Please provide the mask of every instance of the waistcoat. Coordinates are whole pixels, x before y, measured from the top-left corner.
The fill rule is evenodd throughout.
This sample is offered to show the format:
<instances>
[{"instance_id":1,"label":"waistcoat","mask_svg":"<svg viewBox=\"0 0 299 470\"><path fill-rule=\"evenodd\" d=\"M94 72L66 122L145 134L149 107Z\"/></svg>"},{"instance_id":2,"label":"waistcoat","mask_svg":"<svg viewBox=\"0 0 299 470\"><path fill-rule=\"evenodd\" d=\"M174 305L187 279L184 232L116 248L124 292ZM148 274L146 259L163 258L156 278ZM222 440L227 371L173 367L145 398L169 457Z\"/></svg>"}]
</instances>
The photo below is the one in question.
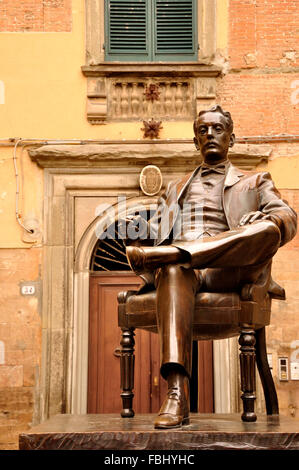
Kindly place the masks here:
<instances>
[{"instance_id":1,"label":"waistcoat","mask_svg":"<svg viewBox=\"0 0 299 470\"><path fill-rule=\"evenodd\" d=\"M187 191L180 202L181 209L179 215L173 228L173 240L182 240L187 241L215 235L224 231L229 230L223 207L222 199L223 193L223 188L225 177L224 170L222 174L212 170L204 170L200 167L198 171L195 175L190 184Z\"/></svg>"}]
</instances>

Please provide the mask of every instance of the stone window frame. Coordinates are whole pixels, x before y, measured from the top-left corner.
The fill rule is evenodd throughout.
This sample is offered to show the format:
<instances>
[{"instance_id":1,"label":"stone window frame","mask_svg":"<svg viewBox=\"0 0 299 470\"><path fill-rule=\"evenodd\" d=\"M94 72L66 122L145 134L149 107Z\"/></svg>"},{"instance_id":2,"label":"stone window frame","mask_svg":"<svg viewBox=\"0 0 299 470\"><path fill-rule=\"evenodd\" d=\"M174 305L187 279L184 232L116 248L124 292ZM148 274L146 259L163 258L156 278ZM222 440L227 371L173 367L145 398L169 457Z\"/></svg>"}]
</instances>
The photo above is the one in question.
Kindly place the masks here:
<instances>
[{"instance_id":1,"label":"stone window frame","mask_svg":"<svg viewBox=\"0 0 299 470\"><path fill-rule=\"evenodd\" d=\"M217 0L197 0L197 11L198 19L197 23L199 47L197 61L175 61L169 62L163 61L135 62L105 61L105 52L103 48L105 35L104 0L85 0L86 12L86 45L85 64L81 68L82 72L87 78L87 120L92 124L103 124L108 121L140 121L152 116L152 109L150 103L148 111L141 100L142 111L131 115L125 112L122 116L113 113L114 87L117 80L121 83L126 95L127 88L139 84L139 94L151 83L164 83L165 87L170 86L173 91L178 90L178 94L183 94L179 87L189 87L189 98L188 112L183 112L181 116L174 110L158 117L167 120L193 120L198 111L214 104L216 96L216 79L222 72L222 67L213 63L217 54Z\"/></svg>"},{"instance_id":2,"label":"stone window frame","mask_svg":"<svg viewBox=\"0 0 299 470\"><path fill-rule=\"evenodd\" d=\"M159 44L158 38L163 39L159 34L158 20L159 5L156 0L143 0L143 6L138 0L134 7L125 0L122 7L131 9L136 8L131 14L133 20L135 13L144 14L144 19L141 23L145 28L136 30L136 25L131 25L132 42L127 45L126 49L119 48L119 43L115 44L113 38L113 32L110 28L116 20L117 23L122 22L123 12L119 10L119 0L106 0L105 7L105 60L108 61L155 61L164 62L180 60L184 61L188 60L192 61L197 59L198 52L197 13L197 0L188 0L190 5L185 5L186 9L184 13L192 13L190 22L186 21L186 16L182 17L181 5L175 0L169 0L173 3L165 3L164 8L168 9L170 5L172 9L178 7L180 15L175 18L182 23L176 25L175 36L176 40L179 36L180 28L184 26L190 26L188 33L184 29L184 41L189 33L188 38L192 40L192 45L184 43L179 46L177 42L175 49L169 48L169 44L164 46L164 50ZM145 48L136 47L136 40L141 40L146 36L146 43L142 46ZM168 17L167 23L168 33L167 31L168 40L172 35ZM126 40L129 38L123 35L122 39ZM112 2L117 2L114 6Z\"/></svg>"},{"instance_id":3,"label":"stone window frame","mask_svg":"<svg viewBox=\"0 0 299 470\"><path fill-rule=\"evenodd\" d=\"M94 66L102 64L105 60L104 46L105 42L104 0L85 0L86 12L86 66ZM198 61L207 60L211 61L213 56L216 52L216 14L217 0L197 0L198 32L198 43L200 47L198 51ZM146 63L150 66L150 62Z\"/></svg>"}]
</instances>

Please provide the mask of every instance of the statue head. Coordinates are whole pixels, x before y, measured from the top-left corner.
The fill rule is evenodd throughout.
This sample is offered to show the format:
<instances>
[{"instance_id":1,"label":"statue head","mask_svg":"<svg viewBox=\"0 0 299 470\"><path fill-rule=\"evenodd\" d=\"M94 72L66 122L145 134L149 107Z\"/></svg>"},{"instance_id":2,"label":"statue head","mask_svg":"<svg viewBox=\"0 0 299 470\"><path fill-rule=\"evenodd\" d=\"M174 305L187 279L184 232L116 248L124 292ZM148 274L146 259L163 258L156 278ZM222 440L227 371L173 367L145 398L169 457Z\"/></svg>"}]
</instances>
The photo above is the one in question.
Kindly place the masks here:
<instances>
[{"instance_id":1,"label":"statue head","mask_svg":"<svg viewBox=\"0 0 299 470\"><path fill-rule=\"evenodd\" d=\"M201 151L204 161L210 164L214 164L226 160L227 158L229 147L233 147L235 136L233 133L233 122L230 113L223 111L219 104L209 109L200 111L194 123L193 127L195 136L194 141L196 148Z\"/></svg>"}]
</instances>

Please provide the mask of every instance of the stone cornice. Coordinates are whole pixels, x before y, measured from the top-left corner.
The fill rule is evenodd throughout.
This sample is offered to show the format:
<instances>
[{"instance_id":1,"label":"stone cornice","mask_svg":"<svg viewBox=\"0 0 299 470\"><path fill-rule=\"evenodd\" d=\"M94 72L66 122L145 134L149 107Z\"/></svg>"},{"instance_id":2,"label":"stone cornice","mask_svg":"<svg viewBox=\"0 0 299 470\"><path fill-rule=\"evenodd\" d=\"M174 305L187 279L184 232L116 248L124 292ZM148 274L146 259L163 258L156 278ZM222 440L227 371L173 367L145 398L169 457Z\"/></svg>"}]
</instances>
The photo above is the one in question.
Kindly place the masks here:
<instances>
[{"instance_id":1,"label":"stone cornice","mask_svg":"<svg viewBox=\"0 0 299 470\"><path fill-rule=\"evenodd\" d=\"M97 168L111 166L115 167L120 166L134 165L139 166L150 163L159 164L165 166L171 166L191 168L197 165L200 160L200 156L193 143L167 142L152 142L146 143L137 141L133 143L109 143L89 144L45 145L38 148L33 148L28 151L31 159L41 167L46 168ZM249 144L237 144L230 150L229 158L232 163L241 168L249 170L254 169L259 163L267 161L272 151L271 146L265 144L261 145Z\"/></svg>"},{"instance_id":2,"label":"stone cornice","mask_svg":"<svg viewBox=\"0 0 299 470\"><path fill-rule=\"evenodd\" d=\"M200 62L152 62L103 62L96 65L85 65L81 67L82 73L88 77L94 77L120 75L132 75L161 76L165 75L168 77L174 76L175 77L181 76L194 77L198 77L202 76L207 77L216 77L221 74L222 70L220 67Z\"/></svg>"}]
</instances>

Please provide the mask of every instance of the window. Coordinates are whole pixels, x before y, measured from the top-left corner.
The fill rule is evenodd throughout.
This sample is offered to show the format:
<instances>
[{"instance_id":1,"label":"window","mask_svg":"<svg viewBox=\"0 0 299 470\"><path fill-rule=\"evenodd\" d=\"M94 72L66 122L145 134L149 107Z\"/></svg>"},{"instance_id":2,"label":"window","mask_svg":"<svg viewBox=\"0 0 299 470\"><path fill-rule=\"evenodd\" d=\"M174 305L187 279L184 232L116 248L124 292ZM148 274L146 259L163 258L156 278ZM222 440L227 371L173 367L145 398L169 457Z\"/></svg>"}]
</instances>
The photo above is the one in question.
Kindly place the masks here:
<instances>
[{"instance_id":1,"label":"window","mask_svg":"<svg viewBox=\"0 0 299 470\"><path fill-rule=\"evenodd\" d=\"M197 60L197 41L196 0L137 0L133 1L121 0L105 0L105 61L192 61Z\"/></svg>"}]
</instances>

